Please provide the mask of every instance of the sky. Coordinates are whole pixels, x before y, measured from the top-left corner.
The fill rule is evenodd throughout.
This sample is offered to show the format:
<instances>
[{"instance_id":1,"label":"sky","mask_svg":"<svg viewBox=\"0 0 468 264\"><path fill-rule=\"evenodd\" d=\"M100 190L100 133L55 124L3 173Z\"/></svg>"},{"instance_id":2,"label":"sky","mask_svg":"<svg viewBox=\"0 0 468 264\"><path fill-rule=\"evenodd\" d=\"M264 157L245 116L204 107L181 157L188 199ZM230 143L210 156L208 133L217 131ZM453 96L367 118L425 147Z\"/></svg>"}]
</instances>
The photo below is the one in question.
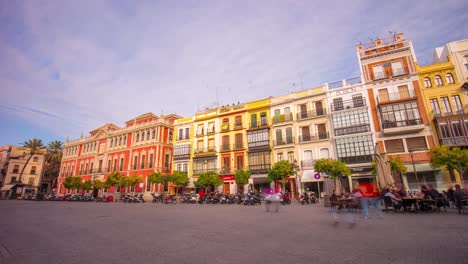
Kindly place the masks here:
<instances>
[{"instance_id":1,"label":"sky","mask_svg":"<svg viewBox=\"0 0 468 264\"><path fill-rule=\"evenodd\" d=\"M191 116L204 107L250 101L289 93L360 75L356 51L356 44L369 42L378 37L385 38L390 37L389 31L404 33L413 43L418 61L423 64L431 63L434 48L452 41L468 38L468 4L467 0L419 1L336 1L332 0L322 1L201 1L181 0L177 1L89 0L0 0L0 144L19 144L31 138L41 138L45 143L55 140L75 139L104 124L111 122L122 127L124 122L144 113L152 112L157 115L175 113L181 116Z\"/></svg>"}]
</instances>

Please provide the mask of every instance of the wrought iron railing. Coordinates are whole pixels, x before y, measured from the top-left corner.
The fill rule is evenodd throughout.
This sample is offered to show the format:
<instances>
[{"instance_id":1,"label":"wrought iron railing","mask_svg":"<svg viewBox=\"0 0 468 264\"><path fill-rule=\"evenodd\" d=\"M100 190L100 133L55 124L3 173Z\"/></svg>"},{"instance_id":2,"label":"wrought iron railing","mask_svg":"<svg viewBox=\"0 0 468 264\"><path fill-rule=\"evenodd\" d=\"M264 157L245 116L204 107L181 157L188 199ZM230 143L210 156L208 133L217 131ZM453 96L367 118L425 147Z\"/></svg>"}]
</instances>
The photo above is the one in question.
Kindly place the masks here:
<instances>
[{"instance_id":1,"label":"wrought iron railing","mask_svg":"<svg viewBox=\"0 0 468 264\"><path fill-rule=\"evenodd\" d=\"M326 115L326 109L317 109L314 111L309 111L301 112L297 113L297 119L300 120L309 118L318 117Z\"/></svg>"},{"instance_id":2,"label":"wrought iron railing","mask_svg":"<svg viewBox=\"0 0 468 264\"><path fill-rule=\"evenodd\" d=\"M297 138L299 138L299 143L303 143L315 141L320 140L329 139L329 133L327 132L321 132L314 135L301 135Z\"/></svg>"},{"instance_id":3,"label":"wrought iron railing","mask_svg":"<svg viewBox=\"0 0 468 264\"><path fill-rule=\"evenodd\" d=\"M408 120L396 121L385 121L382 123L382 127L385 129L391 128L404 127L420 125L423 125L423 122L421 118L417 119Z\"/></svg>"}]
</instances>

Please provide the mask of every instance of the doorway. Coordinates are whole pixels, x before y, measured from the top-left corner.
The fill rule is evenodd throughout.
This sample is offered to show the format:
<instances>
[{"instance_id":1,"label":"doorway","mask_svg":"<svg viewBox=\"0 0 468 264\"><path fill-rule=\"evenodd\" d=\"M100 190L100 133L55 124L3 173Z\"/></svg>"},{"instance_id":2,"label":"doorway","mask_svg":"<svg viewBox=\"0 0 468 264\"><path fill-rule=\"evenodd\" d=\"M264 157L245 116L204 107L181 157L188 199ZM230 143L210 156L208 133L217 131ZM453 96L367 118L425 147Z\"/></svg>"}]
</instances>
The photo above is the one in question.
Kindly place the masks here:
<instances>
[{"instance_id":1,"label":"doorway","mask_svg":"<svg viewBox=\"0 0 468 264\"><path fill-rule=\"evenodd\" d=\"M324 115L324 111L323 107L322 102L316 102L315 105L316 112L317 116L319 116Z\"/></svg>"},{"instance_id":2,"label":"doorway","mask_svg":"<svg viewBox=\"0 0 468 264\"><path fill-rule=\"evenodd\" d=\"M228 182L224 182L224 193L226 194L230 194L230 183Z\"/></svg>"}]
</instances>

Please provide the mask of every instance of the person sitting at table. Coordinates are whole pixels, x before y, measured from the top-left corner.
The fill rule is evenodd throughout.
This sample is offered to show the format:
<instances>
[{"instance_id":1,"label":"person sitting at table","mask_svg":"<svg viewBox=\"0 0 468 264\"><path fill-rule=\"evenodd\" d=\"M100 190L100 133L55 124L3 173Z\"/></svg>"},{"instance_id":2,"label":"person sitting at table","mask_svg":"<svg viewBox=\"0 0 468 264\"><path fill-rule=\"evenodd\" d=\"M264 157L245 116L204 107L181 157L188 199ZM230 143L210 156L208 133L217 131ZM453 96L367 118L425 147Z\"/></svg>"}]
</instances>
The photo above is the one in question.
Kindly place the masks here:
<instances>
[{"instance_id":1,"label":"person sitting at table","mask_svg":"<svg viewBox=\"0 0 468 264\"><path fill-rule=\"evenodd\" d=\"M437 190L437 189L434 188L432 184L428 184L427 187L428 192L427 194L431 199L436 200L438 197L439 199L440 194Z\"/></svg>"},{"instance_id":2,"label":"person sitting at table","mask_svg":"<svg viewBox=\"0 0 468 264\"><path fill-rule=\"evenodd\" d=\"M393 205L395 208L395 209L400 210L402 206L402 199L395 196L394 192L393 192L389 190L385 193L384 197L390 197L392 199Z\"/></svg>"},{"instance_id":3,"label":"person sitting at table","mask_svg":"<svg viewBox=\"0 0 468 264\"><path fill-rule=\"evenodd\" d=\"M433 200L431 194L426 185L421 185L420 191L421 189L421 194L419 195L418 196L423 199L429 200ZM426 203L425 204L424 200L420 200L422 201L419 201L419 206L420 210L424 211L428 211L432 210L432 207Z\"/></svg>"}]
</instances>

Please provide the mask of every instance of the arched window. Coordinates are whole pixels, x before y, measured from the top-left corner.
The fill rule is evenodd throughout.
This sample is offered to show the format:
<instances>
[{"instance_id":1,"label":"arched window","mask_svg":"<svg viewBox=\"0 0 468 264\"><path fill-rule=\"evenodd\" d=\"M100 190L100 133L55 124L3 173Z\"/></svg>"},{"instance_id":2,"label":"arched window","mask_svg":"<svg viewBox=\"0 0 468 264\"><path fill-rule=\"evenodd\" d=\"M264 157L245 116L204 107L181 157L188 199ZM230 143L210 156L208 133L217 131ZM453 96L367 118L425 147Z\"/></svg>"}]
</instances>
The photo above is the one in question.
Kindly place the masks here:
<instances>
[{"instance_id":1,"label":"arched window","mask_svg":"<svg viewBox=\"0 0 468 264\"><path fill-rule=\"evenodd\" d=\"M122 137L120 137L119 140L119 145L122 145Z\"/></svg>"},{"instance_id":2,"label":"arched window","mask_svg":"<svg viewBox=\"0 0 468 264\"><path fill-rule=\"evenodd\" d=\"M447 73L449 74L446 74L446 80L448 84L453 84L454 82L453 75L451 73Z\"/></svg>"},{"instance_id":3,"label":"arched window","mask_svg":"<svg viewBox=\"0 0 468 264\"><path fill-rule=\"evenodd\" d=\"M137 132L136 135L136 142L139 142L139 132Z\"/></svg>"},{"instance_id":4,"label":"arched window","mask_svg":"<svg viewBox=\"0 0 468 264\"><path fill-rule=\"evenodd\" d=\"M172 142L173 138L173 132L171 129L169 132L169 142Z\"/></svg>"},{"instance_id":5,"label":"arched window","mask_svg":"<svg viewBox=\"0 0 468 264\"><path fill-rule=\"evenodd\" d=\"M155 139L156 133L154 128L152 131L152 139Z\"/></svg>"},{"instance_id":6,"label":"arched window","mask_svg":"<svg viewBox=\"0 0 468 264\"><path fill-rule=\"evenodd\" d=\"M329 158L329 149L327 148L324 148L320 149L320 158Z\"/></svg>"},{"instance_id":7,"label":"arched window","mask_svg":"<svg viewBox=\"0 0 468 264\"><path fill-rule=\"evenodd\" d=\"M441 77L438 75L436 75L434 79L435 79L435 82L437 86L442 86L443 84Z\"/></svg>"},{"instance_id":8,"label":"arched window","mask_svg":"<svg viewBox=\"0 0 468 264\"><path fill-rule=\"evenodd\" d=\"M110 143L110 147L114 146L113 145L113 139L111 139Z\"/></svg>"},{"instance_id":9,"label":"arched window","mask_svg":"<svg viewBox=\"0 0 468 264\"><path fill-rule=\"evenodd\" d=\"M151 139L150 138L150 130L149 132L148 130L146 136L147 134L146 139L147 140Z\"/></svg>"},{"instance_id":10,"label":"arched window","mask_svg":"<svg viewBox=\"0 0 468 264\"><path fill-rule=\"evenodd\" d=\"M142 141L146 140L145 139L145 131L142 131L141 138Z\"/></svg>"},{"instance_id":11,"label":"arched window","mask_svg":"<svg viewBox=\"0 0 468 264\"><path fill-rule=\"evenodd\" d=\"M126 136L124 136L123 141L124 144L126 144Z\"/></svg>"},{"instance_id":12,"label":"arched window","mask_svg":"<svg viewBox=\"0 0 468 264\"><path fill-rule=\"evenodd\" d=\"M430 79L426 77L425 79L424 77L424 83L426 87L427 88L431 88L432 86L431 80Z\"/></svg>"}]
</instances>

